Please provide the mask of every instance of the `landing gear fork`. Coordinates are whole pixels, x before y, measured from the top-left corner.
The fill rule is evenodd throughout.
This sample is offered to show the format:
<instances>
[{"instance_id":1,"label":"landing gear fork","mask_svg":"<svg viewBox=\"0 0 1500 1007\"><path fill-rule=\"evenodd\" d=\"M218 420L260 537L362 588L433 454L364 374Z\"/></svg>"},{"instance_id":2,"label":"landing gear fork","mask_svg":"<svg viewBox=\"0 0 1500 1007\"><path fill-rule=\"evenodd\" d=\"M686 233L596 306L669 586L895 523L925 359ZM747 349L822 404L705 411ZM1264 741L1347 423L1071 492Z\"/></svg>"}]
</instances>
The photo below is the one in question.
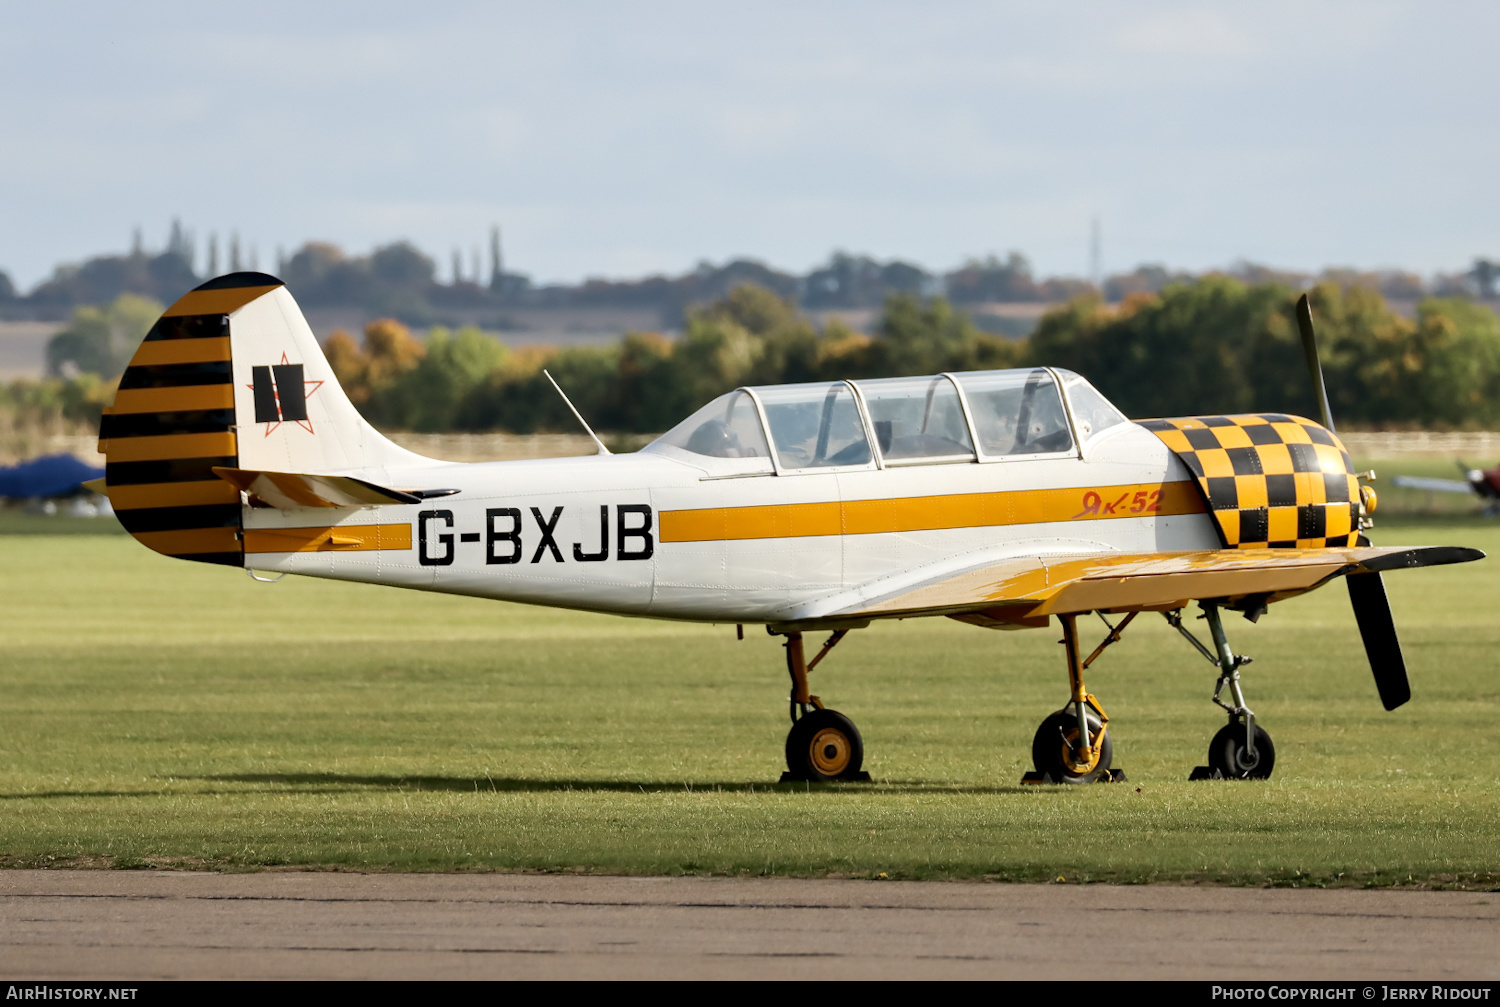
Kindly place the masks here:
<instances>
[{"instance_id":1,"label":"landing gear fork","mask_svg":"<svg viewBox=\"0 0 1500 1007\"><path fill-rule=\"evenodd\" d=\"M787 665L792 684L792 692L790 698L790 718L794 724L813 709L824 709L820 698L809 693L808 675L849 632L845 628L833 633L810 663L805 661L803 638L801 632L790 632L786 634Z\"/></svg>"},{"instance_id":2,"label":"landing gear fork","mask_svg":"<svg viewBox=\"0 0 1500 1007\"><path fill-rule=\"evenodd\" d=\"M1253 760L1256 756L1254 740L1255 730L1255 715L1245 702L1241 685L1239 670L1242 665L1249 663L1252 659L1232 653L1224 630L1219 606L1210 603L1200 603L1215 644L1220 671L1212 701L1228 712L1231 718L1242 717L1247 731L1246 751ZM1233 701L1232 706L1223 702L1220 696L1227 684Z\"/></svg>"},{"instance_id":3,"label":"landing gear fork","mask_svg":"<svg viewBox=\"0 0 1500 1007\"><path fill-rule=\"evenodd\" d=\"M1076 741L1074 765L1069 767L1086 774L1097 766L1108 721L1108 717L1093 695L1087 692L1083 680L1083 670L1078 651L1076 616L1069 614L1061 617L1064 630L1064 638L1075 719L1079 727ZM1091 741L1089 734L1088 715L1089 707L1097 713L1100 729Z\"/></svg>"}]
</instances>

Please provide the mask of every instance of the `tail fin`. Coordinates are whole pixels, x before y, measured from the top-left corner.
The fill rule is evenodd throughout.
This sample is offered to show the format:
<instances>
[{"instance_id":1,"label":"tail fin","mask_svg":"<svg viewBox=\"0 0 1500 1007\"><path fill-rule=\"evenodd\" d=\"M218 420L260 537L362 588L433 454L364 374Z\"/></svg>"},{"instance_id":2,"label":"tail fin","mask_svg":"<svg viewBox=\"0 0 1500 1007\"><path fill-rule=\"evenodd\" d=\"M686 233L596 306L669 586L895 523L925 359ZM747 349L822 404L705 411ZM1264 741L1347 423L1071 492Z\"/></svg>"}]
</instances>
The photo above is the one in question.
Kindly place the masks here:
<instances>
[{"instance_id":1,"label":"tail fin","mask_svg":"<svg viewBox=\"0 0 1500 1007\"><path fill-rule=\"evenodd\" d=\"M319 474L370 473L435 464L391 443L363 420L340 387L302 313L280 280L262 273L240 272L210 280L182 297L153 326L123 374L114 403L103 411L99 449L106 457L106 488L117 515L128 531L146 546L166 555L234 566L243 565L241 490L213 472L215 467Z\"/></svg>"}]
</instances>

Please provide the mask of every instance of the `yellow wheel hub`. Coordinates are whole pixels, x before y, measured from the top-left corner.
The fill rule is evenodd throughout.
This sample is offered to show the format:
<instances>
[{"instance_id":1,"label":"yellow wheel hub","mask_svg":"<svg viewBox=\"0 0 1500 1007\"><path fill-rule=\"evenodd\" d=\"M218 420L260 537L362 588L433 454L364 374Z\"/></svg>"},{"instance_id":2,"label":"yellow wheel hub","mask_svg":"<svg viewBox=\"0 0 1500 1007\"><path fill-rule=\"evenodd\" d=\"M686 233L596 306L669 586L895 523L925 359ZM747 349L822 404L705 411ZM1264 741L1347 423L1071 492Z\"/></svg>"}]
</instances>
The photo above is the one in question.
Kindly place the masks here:
<instances>
[{"instance_id":1,"label":"yellow wheel hub","mask_svg":"<svg viewBox=\"0 0 1500 1007\"><path fill-rule=\"evenodd\" d=\"M1078 741L1078 731L1076 727L1064 733L1061 755L1061 762L1068 771L1076 775L1083 775L1092 771L1097 767L1102 746L1097 744L1083 754L1083 758L1079 760L1076 748Z\"/></svg>"},{"instance_id":2,"label":"yellow wheel hub","mask_svg":"<svg viewBox=\"0 0 1500 1007\"><path fill-rule=\"evenodd\" d=\"M848 737L839 729L830 727L818 731L810 741L810 756L812 764L820 774L831 777L841 775L848 767L851 756L851 745Z\"/></svg>"}]
</instances>

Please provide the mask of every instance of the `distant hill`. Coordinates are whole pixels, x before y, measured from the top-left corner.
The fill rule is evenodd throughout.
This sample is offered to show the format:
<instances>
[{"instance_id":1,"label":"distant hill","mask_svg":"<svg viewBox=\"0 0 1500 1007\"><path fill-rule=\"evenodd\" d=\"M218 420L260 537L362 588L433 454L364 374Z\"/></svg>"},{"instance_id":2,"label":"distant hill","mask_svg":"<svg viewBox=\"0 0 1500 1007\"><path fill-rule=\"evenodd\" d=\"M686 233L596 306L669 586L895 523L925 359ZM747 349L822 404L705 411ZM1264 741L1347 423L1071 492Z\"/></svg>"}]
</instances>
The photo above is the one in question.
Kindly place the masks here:
<instances>
[{"instance_id":1,"label":"distant hill","mask_svg":"<svg viewBox=\"0 0 1500 1007\"><path fill-rule=\"evenodd\" d=\"M936 273L909 262L836 252L824 264L802 275L782 271L747 257L717 265L705 262L684 273L618 280L591 278L577 284L535 285L527 275L504 269L495 230L486 272L475 258L468 270L457 256L446 279L440 279L436 261L407 241L392 242L364 255L350 255L332 243L310 242L276 264L276 273L287 282L311 317L347 327L371 318L392 317L414 327L473 325L495 332L550 333L554 338L576 331L586 343L604 332L643 327L665 331L680 330L689 307L720 299L739 284L752 283L772 291L812 314L874 311L892 294L941 295L970 313L981 330L1013 337L1026 336L1040 313L1039 308L1005 307L1057 303L1097 289L1089 281L1068 277L1037 278L1021 253L972 259L948 273ZM24 294L0 271L0 320L63 321L79 306L107 304L123 293L139 294L167 304L211 275L242 268L237 240L231 243L226 269L220 270L217 243L211 240L202 270L192 236L175 223L165 250L148 253L139 244L128 254L98 256L57 267L52 276ZM1315 276L1240 262L1222 272L1251 283L1278 282L1302 288L1319 279L1373 288L1395 302L1413 302L1425 295L1495 297L1500 266L1480 257L1467 273L1427 278L1397 270L1366 272L1334 268ZM1110 303L1196 278L1157 264L1106 277L1099 293Z\"/></svg>"}]
</instances>

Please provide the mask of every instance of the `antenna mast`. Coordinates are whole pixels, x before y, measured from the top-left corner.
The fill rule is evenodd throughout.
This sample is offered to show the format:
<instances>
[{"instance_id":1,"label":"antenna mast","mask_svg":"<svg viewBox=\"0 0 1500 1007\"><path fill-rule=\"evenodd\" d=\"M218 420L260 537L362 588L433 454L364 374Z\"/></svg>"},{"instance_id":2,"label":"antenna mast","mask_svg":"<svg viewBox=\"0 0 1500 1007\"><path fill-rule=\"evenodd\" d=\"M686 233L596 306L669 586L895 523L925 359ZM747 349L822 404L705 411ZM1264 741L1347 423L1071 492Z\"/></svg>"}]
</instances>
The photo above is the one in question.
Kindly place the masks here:
<instances>
[{"instance_id":1,"label":"antenna mast","mask_svg":"<svg viewBox=\"0 0 1500 1007\"><path fill-rule=\"evenodd\" d=\"M597 454L604 455L610 455L611 453L582 416L556 381L544 367L542 372L547 378L569 409L598 447Z\"/></svg>"}]
</instances>

